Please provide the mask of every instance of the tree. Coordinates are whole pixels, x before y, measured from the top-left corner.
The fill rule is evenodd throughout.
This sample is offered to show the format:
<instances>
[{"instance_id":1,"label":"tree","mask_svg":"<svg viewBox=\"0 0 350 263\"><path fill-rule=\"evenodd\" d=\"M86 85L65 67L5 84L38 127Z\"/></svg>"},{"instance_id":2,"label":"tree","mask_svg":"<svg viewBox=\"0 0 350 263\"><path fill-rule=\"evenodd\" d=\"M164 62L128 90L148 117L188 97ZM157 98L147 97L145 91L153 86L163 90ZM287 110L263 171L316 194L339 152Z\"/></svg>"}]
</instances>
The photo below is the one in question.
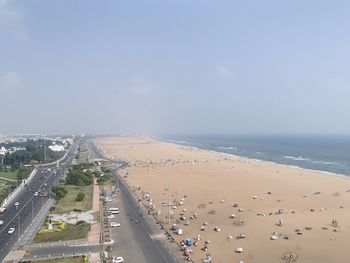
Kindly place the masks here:
<instances>
[{"instance_id":1,"label":"tree","mask_svg":"<svg viewBox=\"0 0 350 263\"><path fill-rule=\"evenodd\" d=\"M32 166L23 166L19 168L17 172L17 180L21 180L27 178L30 174L32 172L33 168Z\"/></svg>"},{"instance_id":2,"label":"tree","mask_svg":"<svg viewBox=\"0 0 350 263\"><path fill-rule=\"evenodd\" d=\"M86 193L80 192L77 194L76 201L83 201L84 197L85 199L85 194Z\"/></svg>"},{"instance_id":3,"label":"tree","mask_svg":"<svg viewBox=\"0 0 350 263\"><path fill-rule=\"evenodd\" d=\"M52 192L55 193L55 198L58 200L64 197L67 193L68 192L64 187L60 186L53 186L52 188Z\"/></svg>"},{"instance_id":4,"label":"tree","mask_svg":"<svg viewBox=\"0 0 350 263\"><path fill-rule=\"evenodd\" d=\"M93 181L92 175L88 173L73 169L74 170L69 171L69 172L66 178L66 184L82 186L89 185L91 185Z\"/></svg>"},{"instance_id":5,"label":"tree","mask_svg":"<svg viewBox=\"0 0 350 263\"><path fill-rule=\"evenodd\" d=\"M105 182L106 181L104 177L101 177L97 179L97 182L99 185L103 185Z\"/></svg>"}]
</instances>

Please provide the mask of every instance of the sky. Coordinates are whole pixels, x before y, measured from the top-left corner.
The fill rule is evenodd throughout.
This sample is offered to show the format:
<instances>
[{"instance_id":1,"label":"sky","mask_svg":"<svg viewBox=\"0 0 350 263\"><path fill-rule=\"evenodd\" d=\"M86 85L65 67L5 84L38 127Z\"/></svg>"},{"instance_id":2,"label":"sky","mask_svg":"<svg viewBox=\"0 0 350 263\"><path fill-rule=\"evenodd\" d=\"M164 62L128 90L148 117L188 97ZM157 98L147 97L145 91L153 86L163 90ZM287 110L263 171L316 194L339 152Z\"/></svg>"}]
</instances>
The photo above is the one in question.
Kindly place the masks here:
<instances>
[{"instance_id":1,"label":"sky","mask_svg":"<svg viewBox=\"0 0 350 263\"><path fill-rule=\"evenodd\" d=\"M350 111L350 1L294 0L138 0L110 0L100 1L78 0L23 1L13 0L0 0L0 134L19 133L114 133L181 134L350 134L350 122L348 118Z\"/></svg>"}]
</instances>

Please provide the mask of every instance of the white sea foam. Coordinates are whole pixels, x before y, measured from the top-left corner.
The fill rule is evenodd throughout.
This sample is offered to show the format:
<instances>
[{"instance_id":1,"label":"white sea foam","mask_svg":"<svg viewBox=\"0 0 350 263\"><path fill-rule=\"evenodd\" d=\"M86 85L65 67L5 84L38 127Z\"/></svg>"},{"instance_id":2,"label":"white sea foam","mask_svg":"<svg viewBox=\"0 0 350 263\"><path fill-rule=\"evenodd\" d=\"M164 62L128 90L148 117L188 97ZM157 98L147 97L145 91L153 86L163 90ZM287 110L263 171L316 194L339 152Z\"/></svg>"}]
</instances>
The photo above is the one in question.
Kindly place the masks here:
<instances>
[{"instance_id":1,"label":"white sea foam","mask_svg":"<svg viewBox=\"0 0 350 263\"><path fill-rule=\"evenodd\" d=\"M339 163L326 161L314 161L311 163L318 164L333 165L339 165Z\"/></svg>"},{"instance_id":2,"label":"white sea foam","mask_svg":"<svg viewBox=\"0 0 350 263\"><path fill-rule=\"evenodd\" d=\"M237 148L235 147L229 146L231 147L220 147L222 146L218 147L219 149L230 150L237 150Z\"/></svg>"},{"instance_id":3,"label":"white sea foam","mask_svg":"<svg viewBox=\"0 0 350 263\"><path fill-rule=\"evenodd\" d=\"M309 161L310 159L302 157L303 156L294 157L296 156L283 156L283 158L288 159L294 160L297 161Z\"/></svg>"},{"instance_id":4,"label":"white sea foam","mask_svg":"<svg viewBox=\"0 0 350 263\"><path fill-rule=\"evenodd\" d=\"M175 140L169 139L170 142L177 143L178 143L182 144L180 143L185 144L186 144L190 143L182 140Z\"/></svg>"}]
</instances>

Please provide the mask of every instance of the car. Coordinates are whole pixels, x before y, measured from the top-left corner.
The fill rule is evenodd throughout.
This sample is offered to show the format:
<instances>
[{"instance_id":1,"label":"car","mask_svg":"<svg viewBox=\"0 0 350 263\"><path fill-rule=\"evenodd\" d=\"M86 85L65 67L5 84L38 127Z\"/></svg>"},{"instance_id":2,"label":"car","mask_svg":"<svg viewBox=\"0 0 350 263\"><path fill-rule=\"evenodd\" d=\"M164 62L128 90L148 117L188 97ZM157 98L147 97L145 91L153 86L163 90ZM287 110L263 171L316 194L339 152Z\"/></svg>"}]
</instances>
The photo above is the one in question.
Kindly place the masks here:
<instances>
[{"instance_id":1,"label":"car","mask_svg":"<svg viewBox=\"0 0 350 263\"><path fill-rule=\"evenodd\" d=\"M35 191L34 196L38 196L38 192L36 192Z\"/></svg>"},{"instance_id":2,"label":"car","mask_svg":"<svg viewBox=\"0 0 350 263\"><path fill-rule=\"evenodd\" d=\"M114 214L119 214L119 211L112 211L109 213Z\"/></svg>"},{"instance_id":3,"label":"car","mask_svg":"<svg viewBox=\"0 0 350 263\"><path fill-rule=\"evenodd\" d=\"M120 227L120 223L115 222L111 222L110 226L113 227Z\"/></svg>"},{"instance_id":4,"label":"car","mask_svg":"<svg viewBox=\"0 0 350 263\"><path fill-rule=\"evenodd\" d=\"M115 257L117 258L113 258L112 263L119 263L124 262L124 261L123 257Z\"/></svg>"},{"instance_id":5,"label":"car","mask_svg":"<svg viewBox=\"0 0 350 263\"><path fill-rule=\"evenodd\" d=\"M15 202L14 206L15 204L15 206L19 206L19 202Z\"/></svg>"},{"instance_id":6,"label":"car","mask_svg":"<svg viewBox=\"0 0 350 263\"><path fill-rule=\"evenodd\" d=\"M111 214L106 217L109 219L114 219L116 217L112 214Z\"/></svg>"},{"instance_id":7,"label":"car","mask_svg":"<svg viewBox=\"0 0 350 263\"><path fill-rule=\"evenodd\" d=\"M0 226L4 224L4 221L2 220L0 220Z\"/></svg>"},{"instance_id":8,"label":"car","mask_svg":"<svg viewBox=\"0 0 350 263\"><path fill-rule=\"evenodd\" d=\"M8 231L9 234L13 234L15 232L15 228L10 228Z\"/></svg>"}]
</instances>

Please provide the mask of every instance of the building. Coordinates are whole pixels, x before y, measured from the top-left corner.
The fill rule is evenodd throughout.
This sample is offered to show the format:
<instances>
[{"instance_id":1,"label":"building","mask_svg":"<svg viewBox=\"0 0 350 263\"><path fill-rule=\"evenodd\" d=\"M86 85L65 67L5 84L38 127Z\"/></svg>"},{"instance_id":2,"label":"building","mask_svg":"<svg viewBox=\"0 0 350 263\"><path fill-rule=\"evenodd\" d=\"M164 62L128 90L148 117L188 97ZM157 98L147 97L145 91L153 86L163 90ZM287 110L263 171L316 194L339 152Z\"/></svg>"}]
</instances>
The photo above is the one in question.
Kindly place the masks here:
<instances>
[{"instance_id":1,"label":"building","mask_svg":"<svg viewBox=\"0 0 350 263\"><path fill-rule=\"evenodd\" d=\"M9 151L4 147L5 146L1 147L0 151L0 155L7 155L5 154Z\"/></svg>"},{"instance_id":2,"label":"building","mask_svg":"<svg viewBox=\"0 0 350 263\"><path fill-rule=\"evenodd\" d=\"M57 145L52 145L48 146L49 149L56 152L64 151L65 150L63 145L59 145L55 144Z\"/></svg>"}]
</instances>

